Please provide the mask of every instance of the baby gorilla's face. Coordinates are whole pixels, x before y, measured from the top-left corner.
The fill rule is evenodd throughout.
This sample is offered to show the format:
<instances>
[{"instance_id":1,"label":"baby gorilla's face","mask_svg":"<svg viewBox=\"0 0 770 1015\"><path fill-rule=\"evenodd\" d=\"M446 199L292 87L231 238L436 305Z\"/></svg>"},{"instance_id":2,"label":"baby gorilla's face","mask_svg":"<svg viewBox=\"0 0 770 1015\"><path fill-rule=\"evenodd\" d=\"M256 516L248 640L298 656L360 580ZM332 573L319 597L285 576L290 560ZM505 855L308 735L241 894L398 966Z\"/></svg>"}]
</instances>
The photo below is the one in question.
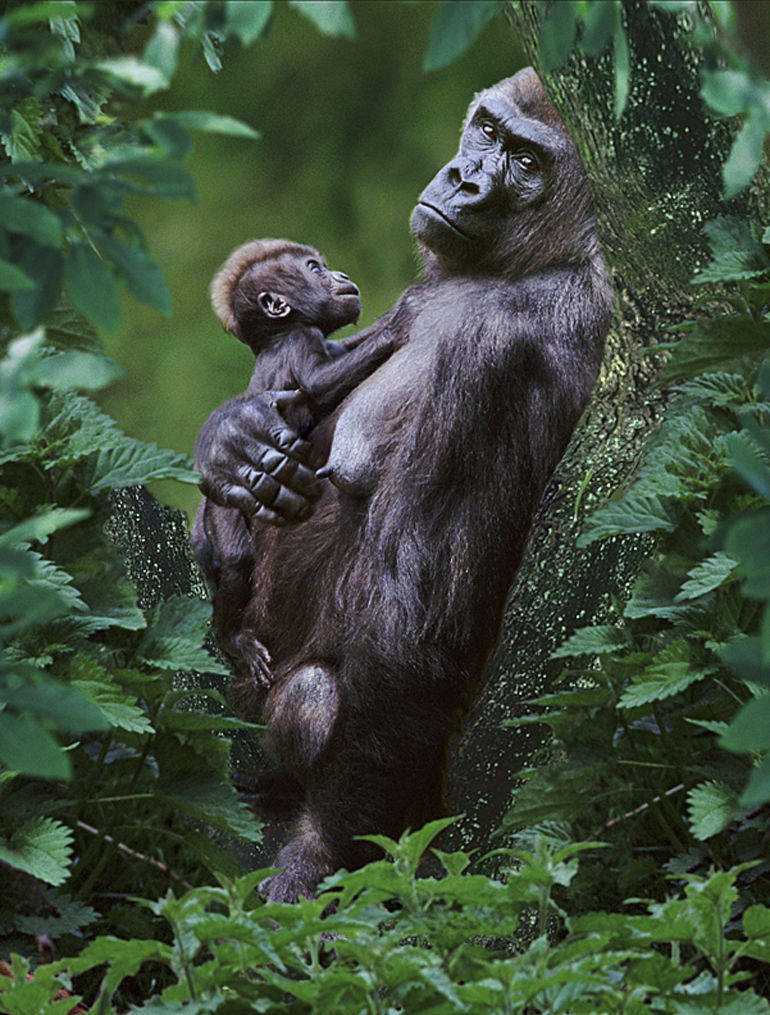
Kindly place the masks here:
<instances>
[{"instance_id":1,"label":"baby gorilla's face","mask_svg":"<svg viewBox=\"0 0 770 1015\"><path fill-rule=\"evenodd\" d=\"M304 324L318 327L327 335L345 325L357 321L361 311L361 301L358 287L343 272L329 270L320 254L311 248L307 248L301 255L296 253L282 255L273 270L275 281L271 288L282 294L297 316Z\"/></svg>"}]
</instances>

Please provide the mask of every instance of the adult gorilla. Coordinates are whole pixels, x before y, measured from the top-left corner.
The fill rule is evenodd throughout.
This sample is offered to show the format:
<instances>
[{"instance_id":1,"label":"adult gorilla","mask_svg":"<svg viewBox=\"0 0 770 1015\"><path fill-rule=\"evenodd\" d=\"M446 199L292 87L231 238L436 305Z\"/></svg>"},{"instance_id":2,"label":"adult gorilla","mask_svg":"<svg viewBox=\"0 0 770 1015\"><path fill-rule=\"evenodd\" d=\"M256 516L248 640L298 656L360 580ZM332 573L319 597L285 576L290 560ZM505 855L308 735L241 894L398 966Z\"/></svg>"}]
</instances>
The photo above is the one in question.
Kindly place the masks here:
<instances>
[{"instance_id":1,"label":"adult gorilla","mask_svg":"<svg viewBox=\"0 0 770 1015\"><path fill-rule=\"evenodd\" d=\"M505 598L523 551L533 512L594 385L610 320L611 296L598 246L588 181L565 129L532 69L526 69L474 97L467 115L458 154L428 185L412 214L412 228L424 252L424 280L406 291L389 314L346 343L349 349L390 331L397 350L302 441L271 407L271 395L236 397L212 413L195 447L207 497L274 525L251 525L257 560L253 601L244 623L273 655L275 682L264 703L271 752L299 783L305 798L293 834L275 861L283 870L266 886L269 898L287 901L313 892L321 877L340 866L358 866L372 849L353 837L375 831L393 836L440 813L447 739L467 705L497 636ZM328 455L324 482L312 470Z\"/></svg>"}]
</instances>

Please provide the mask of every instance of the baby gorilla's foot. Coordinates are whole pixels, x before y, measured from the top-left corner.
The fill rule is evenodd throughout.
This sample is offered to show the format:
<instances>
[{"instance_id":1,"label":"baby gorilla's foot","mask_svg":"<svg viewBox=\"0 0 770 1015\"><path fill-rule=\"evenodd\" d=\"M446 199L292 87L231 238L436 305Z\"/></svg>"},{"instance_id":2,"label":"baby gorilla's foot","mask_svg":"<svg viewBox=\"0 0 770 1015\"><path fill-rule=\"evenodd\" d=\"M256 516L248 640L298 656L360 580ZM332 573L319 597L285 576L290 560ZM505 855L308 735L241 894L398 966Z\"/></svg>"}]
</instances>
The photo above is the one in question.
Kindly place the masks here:
<instances>
[{"instance_id":1,"label":"baby gorilla's foot","mask_svg":"<svg viewBox=\"0 0 770 1015\"><path fill-rule=\"evenodd\" d=\"M240 681L247 683L253 682L260 688L269 689L273 682L273 675L270 668L271 658L269 652L255 636L249 632L243 631L232 637L226 647L226 653L232 662Z\"/></svg>"}]
</instances>

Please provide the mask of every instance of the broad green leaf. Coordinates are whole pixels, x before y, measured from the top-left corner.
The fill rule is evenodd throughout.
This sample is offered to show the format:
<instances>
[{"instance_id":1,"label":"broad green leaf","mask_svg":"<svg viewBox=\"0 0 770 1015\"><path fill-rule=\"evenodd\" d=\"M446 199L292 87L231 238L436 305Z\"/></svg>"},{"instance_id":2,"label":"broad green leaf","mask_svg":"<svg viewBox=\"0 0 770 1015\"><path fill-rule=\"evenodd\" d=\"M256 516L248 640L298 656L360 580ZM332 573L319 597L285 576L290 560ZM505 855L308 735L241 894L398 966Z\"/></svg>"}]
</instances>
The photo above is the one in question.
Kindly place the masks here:
<instances>
[{"instance_id":1,"label":"broad green leaf","mask_svg":"<svg viewBox=\"0 0 770 1015\"><path fill-rule=\"evenodd\" d=\"M614 34L619 18L619 3L615 0L606 2L593 3L584 8L582 30L580 38L580 48L589 56L596 57L607 48Z\"/></svg>"},{"instance_id":2,"label":"broad green leaf","mask_svg":"<svg viewBox=\"0 0 770 1015\"><path fill-rule=\"evenodd\" d=\"M564 2L552 3L541 23L540 30L540 58L543 72L547 73L563 65L570 53L574 42L578 19L579 3L574 0L564 0Z\"/></svg>"},{"instance_id":3,"label":"broad green leaf","mask_svg":"<svg viewBox=\"0 0 770 1015\"><path fill-rule=\"evenodd\" d=\"M198 130L209 133L220 134L249 139L259 139L259 132L244 122L232 117L203 110L186 110L156 118L172 120L187 130Z\"/></svg>"},{"instance_id":4,"label":"broad green leaf","mask_svg":"<svg viewBox=\"0 0 770 1015\"><path fill-rule=\"evenodd\" d=\"M721 744L729 750L737 752L760 752L770 749L770 693L747 703L738 713L721 739Z\"/></svg>"},{"instance_id":5,"label":"broad green leaf","mask_svg":"<svg viewBox=\"0 0 770 1015\"><path fill-rule=\"evenodd\" d=\"M0 137L7 154L13 162L27 160L38 161L40 157L40 143L43 130L43 111L37 99L32 96L17 101L10 110L10 132L0 132Z\"/></svg>"},{"instance_id":6,"label":"broad green leaf","mask_svg":"<svg viewBox=\"0 0 770 1015\"><path fill-rule=\"evenodd\" d=\"M744 933L748 939L757 938L766 938L770 939L770 908L760 904L756 904L749 907L744 913L742 919Z\"/></svg>"},{"instance_id":7,"label":"broad green leaf","mask_svg":"<svg viewBox=\"0 0 770 1015\"><path fill-rule=\"evenodd\" d=\"M770 347L770 322L730 317L700 320L675 346L671 357L662 372L661 379L665 382L706 372L748 354L767 351Z\"/></svg>"},{"instance_id":8,"label":"broad green leaf","mask_svg":"<svg viewBox=\"0 0 770 1015\"><path fill-rule=\"evenodd\" d=\"M112 684L85 680L73 680L71 686L88 700L99 711L103 722L109 726L140 734L155 732L144 709L137 705L135 697Z\"/></svg>"},{"instance_id":9,"label":"broad green leaf","mask_svg":"<svg viewBox=\"0 0 770 1015\"><path fill-rule=\"evenodd\" d=\"M65 934L76 933L96 920L100 915L92 908L72 899L69 894L49 888L46 893L47 900L55 909L56 916L53 912L48 912L43 915L27 916L17 915L14 920L14 924L22 933L38 936L45 933L55 940Z\"/></svg>"},{"instance_id":10,"label":"broad green leaf","mask_svg":"<svg viewBox=\"0 0 770 1015\"><path fill-rule=\"evenodd\" d=\"M766 114L752 108L746 121L735 139L728 158L723 167L723 177L725 185L725 195L727 199L733 197L747 186L756 174L763 157L764 143L770 122Z\"/></svg>"},{"instance_id":11,"label":"broad green leaf","mask_svg":"<svg viewBox=\"0 0 770 1015\"><path fill-rule=\"evenodd\" d=\"M443 0L430 25L429 40L423 63L423 70L427 72L444 68L461 56L472 44L484 26L500 9L499 4L491 0Z\"/></svg>"},{"instance_id":12,"label":"broad green leaf","mask_svg":"<svg viewBox=\"0 0 770 1015\"><path fill-rule=\"evenodd\" d=\"M154 195L175 199L191 201L195 200L195 188L192 178L187 172L171 161L152 155L135 155L110 160L104 167L105 171L115 173L137 193Z\"/></svg>"},{"instance_id":13,"label":"broad green leaf","mask_svg":"<svg viewBox=\"0 0 770 1015\"><path fill-rule=\"evenodd\" d=\"M29 236L42 245L57 247L61 245L63 238L61 222L58 216L41 203L5 192L0 192L0 223L8 232L19 233Z\"/></svg>"},{"instance_id":14,"label":"broad green leaf","mask_svg":"<svg viewBox=\"0 0 770 1015\"><path fill-rule=\"evenodd\" d=\"M6 712L0 712L0 763L9 769L22 774L46 779L65 780L70 779L71 767L68 757L48 731L40 726L28 715L17 716Z\"/></svg>"},{"instance_id":15,"label":"broad green leaf","mask_svg":"<svg viewBox=\"0 0 770 1015\"><path fill-rule=\"evenodd\" d=\"M745 481L751 487L766 500L770 500L770 465L766 456L762 451L751 433L742 432L728 436L727 445L730 455L731 464Z\"/></svg>"},{"instance_id":16,"label":"broad green leaf","mask_svg":"<svg viewBox=\"0 0 770 1015\"><path fill-rule=\"evenodd\" d=\"M59 297L62 282L63 262L61 251L50 246L44 246L28 237L24 237L14 244L14 254L15 264L30 277L34 279L35 285L33 289L19 290L11 294L10 301L11 309L15 319L21 329L30 330L41 322L53 308Z\"/></svg>"},{"instance_id":17,"label":"broad green leaf","mask_svg":"<svg viewBox=\"0 0 770 1015\"><path fill-rule=\"evenodd\" d=\"M675 598L676 602L693 599L712 591L731 579L739 561L719 550L714 554L691 569L688 573L688 580L684 582L680 591Z\"/></svg>"},{"instance_id":18,"label":"broad green leaf","mask_svg":"<svg viewBox=\"0 0 770 1015\"><path fill-rule=\"evenodd\" d=\"M73 836L69 828L51 817L34 819L24 823L14 832L9 840L0 840L0 859L13 867L26 873L39 880L55 886L64 882L67 877Z\"/></svg>"},{"instance_id":19,"label":"broad green leaf","mask_svg":"<svg viewBox=\"0 0 770 1015\"><path fill-rule=\"evenodd\" d=\"M770 687L770 662L764 658L761 639L757 637L737 636L730 641L719 650L719 656L727 667L744 681L750 684L759 684Z\"/></svg>"},{"instance_id":20,"label":"broad green leaf","mask_svg":"<svg viewBox=\"0 0 770 1015\"><path fill-rule=\"evenodd\" d=\"M679 693L695 683L710 675L713 670L694 667L691 662L673 661L648 667L626 687L618 703L621 708L634 708L656 701L665 699Z\"/></svg>"},{"instance_id":21,"label":"broad green leaf","mask_svg":"<svg viewBox=\"0 0 770 1015\"><path fill-rule=\"evenodd\" d=\"M770 259L754 235L750 224L744 220L736 217L721 216L707 223L704 229L709 238L712 258L708 265L694 276L693 284L714 283L749 279L770 271Z\"/></svg>"},{"instance_id":22,"label":"broad green leaf","mask_svg":"<svg viewBox=\"0 0 770 1015\"><path fill-rule=\"evenodd\" d=\"M301 14L311 20L322 33L331 36L341 36L351 39L355 38L355 26L350 7L347 0L289 0L291 6L298 10Z\"/></svg>"},{"instance_id":23,"label":"broad green leaf","mask_svg":"<svg viewBox=\"0 0 770 1015\"><path fill-rule=\"evenodd\" d=\"M765 508L758 511L744 514L731 521L725 535L725 550L739 560L738 574L743 578L742 590L746 595L758 598L770 598L770 574L767 567L768 555L770 551L770 508ZM744 470L749 464L744 460ZM762 478L760 473L756 481Z\"/></svg>"},{"instance_id":24,"label":"broad green leaf","mask_svg":"<svg viewBox=\"0 0 770 1015\"><path fill-rule=\"evenodd\" d=\"M235 35L243 46L249 46L264 34L270 20L274 5L272 0L254 0L248 3L243 3L236 0L226 0L225 7L225 27L228 35Z\"/></svg>"},{"instance_id":25,"label":"broad green leaf","mask_svg":"<svg viewBox=\"0 0 770 1015\"><path fill-rule=\"evenodd\" d=\"M617 651L629 645L629 638L625 631L610 625L601 625L593 627L585 627L577 630L552 654L552 658L560 658L585 654L599 654Z\"/></svg>"},{"instance_id":26,"label":"broad green leaf","mask_svg":"<svg viewBox=\"0 0 770 1015\"><path fill-rule=\"evenodd\" d=\"M151 257L138 245L127 243L110 236L104 235L99 238L99 244L118 272L124 279L130 292L141 302L166 314L171 313L171 299L161 270Z\"/></svg>"},{"instance_id":27,"label":"broad green leaf","mask_svg":"<svg viewBox=\"0 0 770 1015\"><path fill-rule=\"evenodd\" d=\"M229 670L213 658L204 647L211 611L210 605L199 599L181 596L167 600L154 609L149 618L148 628L136 652L135 661L160 669L191 670L206 673L229 674Z\"/></svg>"},{"instance_id":28,"label":"broad green leaf","mask_svg":"<svg viewBox=\"0 0 770 1015\"><path fill-rule=\"evenodd\" d=\"M120 444L98 452L93 465L89 489L93 493L146 483L151 479L170 478L197 485L200 476L190 467L188 457L181 453L159 448L153 443L144 444L126 437Z\"/></svg>"},{"instance_id":29,"label":"broad green leaf","mask_svg":"<svg viewBox=\"0 0 770 1015\"><path fill-rule=\"evenodd\" d=\"M90 515L89 509L81 508L51 508L29 518L3 531L0 537L0 546L10 546L28 542L45 541L52 533L75 524Z\"/></svg>"},{"instance_id":30,"label":"broad green leaf","mask_svg":"<svg viewBox=\"0 0 770 1015\"><path fill-rule=\"evenodd\" d=\"M144 49L142 60L143 65L152 67L159 72L164 80L170 82L177 69L180 35L178 28L169 21L157 20L155 31ZM248 3L241 6L249 6Z\"/></svg>"},{"instance_id":31,"label":"broad green leaf","mask_svg":"<svg viewBox=\"0 0 770 1015\"><path fill-rule=\"evenodd\" d=\"M95 66L119 83L140 89L145 97L167 88L170 81L158 67L145 63L134 56L127 55L99 61Z\"/></svg>"},{"instance_id":32,"label":"broad green leaf","mask_svg":"<svg viewBox=\"0 0 770 1015\"><path fill-rule=\"evenodd\" d=\"M707 839L723 830L735 814L738 804L737 796L731 788L723 783L715 781L704 782L688 792L689 817L692 834L699 840Z\"/></svg>"},{"instance_id":33,"label":"broad green leaf","mask_svg":"<svg viewBox=\"0 0 770 1015\"><path fill-rule=\"evenodd\" d=\"M675 505L670 505L661 497L636 491L633 487L617 500L611 501L593 513L585 522L585 527L577 542L578 546L583 547L600 538L625 533L638 533L652 531L673 531L676 527L679 513Z\"/></svg>"},{"instance_id":34,"label":"broad green leaf","mask_svg":"<svg viewBox=\"0 0 770 1015\"><path fill-rule=\"evenodd\" d=\"M69 390L73 389L98 390L107 386L123 375L123 369L106 356L78 350L67 350L47 356L38 363L32 372L31 378L34 385L55 390Z\"/></svg>"},{"instance_id":35,"label":"broad green leaf","mask_svg":"<svg viewBox=\"0 0 770 1015\"><path fill-rule=\"evenodd\" d=\"M223 781L192 779L173 783L164 784L159 796L173 808L196 819L204 821L216 828L223 829L249 841L257 842L261 840L261 825L247 805L241 801L233 787Z\"/></svg>"},{"instance_id":36,"label":"broad green leaf","mask_svg":"<svg viewBox=\"0 0 770 1015\"><path fill-rule=\"evenodd\" d=\"M725 116L735 116L745 111L750 104L753 92L751 81L744 70L705 70L702 79L703 83L700 94L713 110Z\"/></svg>"},{"instance_id":37,"label":"broad green leaf","mask_svg":"<svg viewBox=\"0 0 770 1015\"><path fill-rule=\"evenodd\" d=\"M6 260L0 260L0 291L11 293L21 291L32 290L36 288L35 282L29 275L16 265Z\"/></svg>"},{"instance_id":38,"label":"broad green leaf","mask_svg":"<svg viewBox=\"0 0 770 1015\"><path fill-rule=\"evenodd\" d=\"M0 701L4 701L17 712L27 712L33 715L48 718L58 729L76 732L91 730L104 730L109 727L101 710L87 697L75 688L38 674L35 679L31 679L18 686L0 685Z\"/></svg>"},{"instance_id":39,"label":"broad green leaf","mask_svg":"<svg viewBox=\"0 0 770 1015\"><path fill-rule=\"evenodd\" d=\"M770 800L770 757L766 757L753 771L741 797L741 804L745 807L752 809L765 804Z\"/></svg>"},{"instance_id":40,"label":"broad green leaf","mask_svg":"<svg viewBox=\"0 0 770 1015\"><path fill-rule=\"evenodd\" d=\"M117 288L112 273L105 263L90 246L77 242L70 247L69 254L64 263L64 278L67 289L76 307L104 330L110 332L114 331L120 319L120 307Z\"/></svg>"}]
</instances>

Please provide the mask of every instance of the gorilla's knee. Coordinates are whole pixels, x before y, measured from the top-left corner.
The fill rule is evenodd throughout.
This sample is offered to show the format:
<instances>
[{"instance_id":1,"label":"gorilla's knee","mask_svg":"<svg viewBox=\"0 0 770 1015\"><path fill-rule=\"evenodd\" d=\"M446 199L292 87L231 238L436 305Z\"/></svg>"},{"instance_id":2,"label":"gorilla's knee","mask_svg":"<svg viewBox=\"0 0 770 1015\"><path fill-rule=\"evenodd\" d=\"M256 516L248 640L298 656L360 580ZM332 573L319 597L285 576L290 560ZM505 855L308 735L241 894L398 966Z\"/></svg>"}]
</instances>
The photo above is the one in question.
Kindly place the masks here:
<instances>
[{"instance_id":1,"label":"gorilla's knee","mask_svg":"<svg viewBox=\"0 0 770 1015\"><path fill-rule=\"evenodd\" d=\"M320 663L308 663L289 673L272 688L265 702L265 716L267 720L266 749L299 778L306 777L310 770L321 758L329 741L339 710L339 692L332 670Z\"/></svg>"}]
</instances>

